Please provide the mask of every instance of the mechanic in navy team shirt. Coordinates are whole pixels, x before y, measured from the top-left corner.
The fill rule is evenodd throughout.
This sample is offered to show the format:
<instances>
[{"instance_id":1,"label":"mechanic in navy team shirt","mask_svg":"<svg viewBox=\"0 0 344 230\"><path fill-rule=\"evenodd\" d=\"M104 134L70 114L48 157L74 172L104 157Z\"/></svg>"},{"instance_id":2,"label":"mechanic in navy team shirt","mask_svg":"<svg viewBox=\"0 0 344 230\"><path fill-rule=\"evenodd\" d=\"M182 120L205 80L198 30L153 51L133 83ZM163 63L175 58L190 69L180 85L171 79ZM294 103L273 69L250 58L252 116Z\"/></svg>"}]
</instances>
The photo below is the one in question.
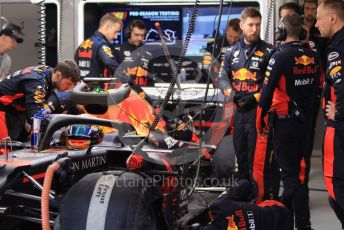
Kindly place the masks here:
<instances>
[{"instance_id":1,"label":"mechanic in navy team shirt","mask_svg":"<svg viewBox=\"0 0 344 230\"><path fill-rule=\"evenodd\" d=\"M282 171L281 173L284 189L282 196L282 201L295 215L295 224L297 229L311 229L309 205L308 202L307 188L303 183L304 174L301 170L301 165L304 160L311 128L313 106L316 90L319 84L320 61L316 53L306 45L301 42L305 33L302 23L302 19L300 15L296 14L288 14L282 18L278 28L281 42L281 46L272 56L269 62L265 76L261 97L257 110L257 118L256 125L259 134L263 133L267 127L265 116L269 110L274 110L276 114L274 123L273 138L273 147L277 162Z\"/></svg>"},{"instance_id":2,"label":"mechanic in navy team shirt","mask_svg":"<svg viewBox=\"0 0 344 230\"><path fill-rule=\"evenodd\" d=\"M67 61L58 63L55 68L47 66L40 66L28 67L22 70L17 71L7 76L4 80L0 82L0 140L7 137L10 137L12 141L24 141L21 138L27 137L25 130L25 121L32 126L32 116L43 109L49 110L53 112L59 109L63 105L62 98L57 95L54 91L61 92L69 91L79 81L80 75L80 70L74 61Z\"/></svg>"},{"instance_id":3,"label":"mechanic in navy team shirt","mask_svg":"<svg viewBox=\"0 0 344 230\"><path fill-rule=\"evenodd\" d=\"M260 39L261 15L257 9L250 7L243 9L241 15L241 20L240 24L243 34L239 41L226 52L222 67L218 75L215 76L213 80L215 86L221 89L226 96L230 96L231 89L234 91L234 102L236 105L236 111L234 117L234 133L233 142L238 164L238 178L243 179L251 180L252 176L253 160L257 135L255 126L257 102L259 101L261 88L263 84L264 74L270 57L273 50L273 46Z\"/></svg>"},{"instance_id":4,"label":"mechanic in navy team shirt","mask_svg":"<svg viewBox=\"0 0 344 230\"><path fill-rule=\"evenodd\" d=\"M107 13L100 18L98 31L97 29L92 36L81 43L81 44L77 49L74 57L80 69L80 75L81 79L88 77L108 77L114 74L119 65L118 59L113 49L112 45L112 41L117 38L117 34L121 29L123 25L122 21L111 13ZM124 81L128 81L128 79L121 79Z\"/></svg>"}]
</instances>

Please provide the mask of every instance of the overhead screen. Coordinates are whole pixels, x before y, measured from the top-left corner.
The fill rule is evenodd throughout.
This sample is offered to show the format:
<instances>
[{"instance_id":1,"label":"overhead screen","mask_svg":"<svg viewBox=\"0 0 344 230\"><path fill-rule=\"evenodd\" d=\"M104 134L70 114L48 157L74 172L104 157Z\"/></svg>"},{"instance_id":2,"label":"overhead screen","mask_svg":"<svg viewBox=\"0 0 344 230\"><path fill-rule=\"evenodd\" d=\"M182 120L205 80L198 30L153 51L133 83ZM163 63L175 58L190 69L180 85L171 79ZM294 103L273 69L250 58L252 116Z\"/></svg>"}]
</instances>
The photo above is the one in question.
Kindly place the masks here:
<instances>
[{"instance_id":1,"label":"overhead screen","mask_svg":"<svg viewBox=\"0 0 344 230\"><path fill-rule=\"evenodd\" d=\"M124 21L124 27L125 29L131 20L140 19L144 21L147 27L146 44L149 45L159 44L160 39L154 25L155 22L159 22L168 45L175 45L178 40L184 40L188 29L189 21L193 6L183 5L173 7L169 6L144 6L146 5L132 7L127 5L105 3L101 4L89 3L85 5L84 38L91 36L93 32L97 29L99 18L106 13L113 13ZM202 56L207 43L213 41L218 13L218 6L212 5L203 5L199 7L195 30L191 38L189 47L186 56ZM220 35L223 34L228 20L234 18L239 18L242 10L248 6L259 7L258 2L234 2L231 9L227 3L223 8L223 12L221 20ZM121 44L125 41L124 30L123 28L114 44Z\"/></svg>"},{"instance_id":2,"label":"overhead screen","mask_svg":"<svg viewBox=\"0 0 344 230\"><path fill-rule=\"evenodd\" d=\"M181 9L177 8L156 7L144 8L139 7L131 8L113 8L112 7L103 9L105 13L112 13L122 19L124 23L124 28L126 28L130 22L134 19L138 19L143 20L147 28L146 40L146 44L150 44L152 45L157 44L160 39L157 31L154 25L157 21L160 23L163 30L163 33L167 40L166 42L170 45L175 44L178 39L180 40L182 36L181 32L182 24L182 13ZM118 42L122 43L126 40L122 30L119 36Z\"/></svg>"},{"instance_id":3,"label":"overhead screen","mask_svg":"<svg viewBox=\"0 0 344 230\"><path fill-rule=\"evenodd\" d=\"M159 22L161 26L166 42L169 47L171 58L177 60L184 40L187 33L190 17L193 7L192 5L181 5L175 4L154 6L152 5L137 5L133 6L113 3L86 3L84 6L84 39L92 35L97 28L100 17L106 13L112 13L123 20L125 29L131 20L138 19L143 20L147 28L146 40L145 44L150 46L147 47L153 55L153 59L150 62L150 70L156 78L162 81L169 81L171 75L171 71L163 52L161 48L161 42L155 27L155 22ZM193 33L186 53L186 57L183 61L182 67L186 69L187 76L187 80L193 80L197 79L202 68L202 59L208 43L214 40L215 29L218 19L218 5L200 5L195 25L195 29ZM228 21L233 18L239 18L243 9L249 6L260 8L258 2L234 2L231 8L229 3L224 5L221 20L219 35L223 35ZM118 39L114 43L116 46L122 44L126 41L123 28L118 35Z\"/></svg>"}]
</instances>

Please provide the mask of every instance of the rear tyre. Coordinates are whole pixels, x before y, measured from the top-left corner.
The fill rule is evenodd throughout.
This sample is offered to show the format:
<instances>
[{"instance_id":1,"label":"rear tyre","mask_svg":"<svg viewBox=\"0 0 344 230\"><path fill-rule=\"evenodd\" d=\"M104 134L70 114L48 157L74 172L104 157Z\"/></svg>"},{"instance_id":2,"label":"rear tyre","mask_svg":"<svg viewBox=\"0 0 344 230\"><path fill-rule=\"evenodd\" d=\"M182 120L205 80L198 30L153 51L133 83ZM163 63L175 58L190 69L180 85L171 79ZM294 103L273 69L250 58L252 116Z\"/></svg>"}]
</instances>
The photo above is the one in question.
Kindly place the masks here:
<instances>
[{"instance_id":1,"label":"rear tyre","mask_svg":"<svg viewBox=\"0 0 344 230\"><path fill-rule=\"evenodd\" d=\"M99 182L100 178L110 174L98 173L90 174L86 176L72 187L67 193L61 205L59 212L59 218L56 219L54 230L71 230L90 229L91 226L103 225L105 230L154 230L158 229L157 224L156 211L153 204L161 197L161 193L152 182L151 178L147 178L136 173L126 172L119 176L115 176L116 180L112 189L107 208L105 218L96 214L102 212L100 202L93 205L92 199L96 199L93 195L100 191L100 195L109 191L111 186L105 190L99 189ZM95 213L96 215L90 216L90 213ZM108 186L103 184L101 188ZM100 198L103 202L105 199ZM106 194L103 198L107 196Z\"/></svg>"}]
</instances>

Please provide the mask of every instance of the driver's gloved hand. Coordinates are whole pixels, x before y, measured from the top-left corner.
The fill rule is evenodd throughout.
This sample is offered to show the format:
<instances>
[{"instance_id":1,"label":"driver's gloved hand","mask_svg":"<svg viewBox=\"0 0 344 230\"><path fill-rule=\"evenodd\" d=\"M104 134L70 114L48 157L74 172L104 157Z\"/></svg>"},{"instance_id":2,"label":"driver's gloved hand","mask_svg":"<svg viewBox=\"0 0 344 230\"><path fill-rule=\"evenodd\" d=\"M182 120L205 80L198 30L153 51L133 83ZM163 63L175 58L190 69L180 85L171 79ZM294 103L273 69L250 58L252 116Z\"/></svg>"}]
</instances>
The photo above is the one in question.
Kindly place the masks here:
<instances>
[{"instance_id":1,"label":"driver's gloved hand","mask_svg":"<svg viewBox=\"0 0 344 230\"><path fill-rule=\"evenodd\" d=\"M257 105L257 101L255 97L253 96L255 95L250 95L248 96L247 96L243 98L238 101L238 105L244 110L246 111L251 109Z\"/></svg>"}]
</instances>

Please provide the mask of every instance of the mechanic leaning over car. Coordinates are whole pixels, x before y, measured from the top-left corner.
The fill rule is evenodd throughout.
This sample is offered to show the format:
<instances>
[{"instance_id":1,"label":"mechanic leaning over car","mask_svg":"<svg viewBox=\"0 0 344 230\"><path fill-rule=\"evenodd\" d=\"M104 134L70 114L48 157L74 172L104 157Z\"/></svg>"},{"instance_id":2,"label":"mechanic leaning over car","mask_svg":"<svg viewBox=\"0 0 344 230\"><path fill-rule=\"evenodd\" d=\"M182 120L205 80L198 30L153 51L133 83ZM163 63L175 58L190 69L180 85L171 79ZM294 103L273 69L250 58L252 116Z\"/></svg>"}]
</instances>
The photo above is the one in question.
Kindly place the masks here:
<instances>
[{"instance_id":1,"label":"mechanic leaning over car","mask_svg":"<svg viewBox=\"0 0 344 230\"><path fill-rule=\"evenodd\" d=\"M277 162L282 171L281 173L284 189L281 200L295 215L295 224L297 229L311 229L309 206L307 196L306 186L303 184L304 174L301 170L301 165L305 158L312 121L312 114L316 92L319 82L320 61L316 53L311 49L300 41L306 35L306 31L303 29L301 16L297 14L287 14L281 21L279 25L281 46L272 56L269 62L265 76L264 83L259 104L257 110L257 127L258 135L261 135L268 126L264 118L269 110L274 110L276 114L274 122L273 141L273 147Z\"/></svg>"},{"instance_id":2,"label":"mechanic leaning over car","mask_svg":"<svg viewBox=\"0 0 344 230\"><path fill-rule=\"evenodd\" d=\"M316 26L319 30L322 37L330 37L324 54L326 59L325 70L325 84L323 90L322 106L325 110L326 117L325 124L325 132L323 144L323 162L324 178L326 187L330 196L329 199L330 204L341 223L344 230L344 173L343 169L344 155L343 156L344 148L343 144L344 138L344 79L343 81L344 71L343 67L344 61L344 1L340 0L325 0L320 2L317 11L317 19Z\"/></svg>"},{"instance_id":3,"label":"mechanic leaning over car","mask_svg":"<svg viewBox=\"0 0 344 230\"><path fill-rule=\"evenodd\" d=\"M233 139L235 152L238 164L238 178L252 180L252 167L257 133L255 127L257 102L259 101L261 88L263 83L264 75L269 59L273 50L273 46L260 39L261 19L261 15L259 11L254 8L250 7L244 9L241 14L241 19L240 26L243 32L243 35L238 43L230 48L226 53L219 75L215 76L213 80L216 87L220 88L226 96L230 96L231 89L235 91L234 100L236 107L236 111L234 117L234 134Z\"/></svg>"},{"instance_id":4,"label":"mechanic leaning over car","mask_svg":"<svg viewBox=\"0 0 344 230\"><path fill-rule=\"evenodd\" d=\"M80 75L81 79L88 77L108 77L114 74L119 65L116 54L113 51L111 42L115 39L117 39L117 35L123 25L123 21L111 14L112 13L107 13L100 18L98 31L97 29L92 36L81 43L81 44L77 49L74 57L80 69ZM128 81L127 79L123 79L124 81Z\"/></svg>"},{"instance_id":5,"label":"mechanic leaning over car","mask_svg":"<svg viewBox=\"0 0 344 230\"><path fill-rule=\"evenodd\" d=\"M28 136L25 132L25 121L32 126L32 116L44 108L53 112L59 109L63 102L58 97L54 91L64 92L72 89L73 86L79 81L80 75L80 71L76 63L70 59L57 64L55 68L47 66L42 66L28 67L22 70L17 71L12 74L7 76L4 80L0 82L0 140L9 136L12 141L23 141Z\"/></svg>"}]
</instances>

